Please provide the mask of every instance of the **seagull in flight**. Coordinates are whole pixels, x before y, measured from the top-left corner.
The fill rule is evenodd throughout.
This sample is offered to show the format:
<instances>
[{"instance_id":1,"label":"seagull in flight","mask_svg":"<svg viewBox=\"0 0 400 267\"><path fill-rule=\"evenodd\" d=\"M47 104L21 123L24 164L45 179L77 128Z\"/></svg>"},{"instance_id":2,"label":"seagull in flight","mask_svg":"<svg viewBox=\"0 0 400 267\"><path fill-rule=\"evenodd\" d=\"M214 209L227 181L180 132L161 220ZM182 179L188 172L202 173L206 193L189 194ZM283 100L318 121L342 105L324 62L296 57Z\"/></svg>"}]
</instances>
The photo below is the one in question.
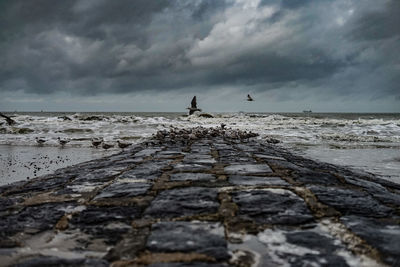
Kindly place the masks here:
<instances>
[{"instance_id":1,"label":"seagull in flight","mask_svg":"<svg viewBox=\"0 0 400 267\"><path fill-rule=\"evenodd\" d=\"M254 101L254 100L248 93L247 97L247 101Z\"/></svg>"},{"instance_id":2,"label":"seagull in flight","mask_svg":"<svg viewBox=\"0 0 400 267\"><path fill-rule=\"evenodd\" d=\"M194 96L191 102L191 107L186 108L189 109L189 115L192 115L195 111L199 111L201 112L202 110L197 108L197 105L196 96Z\"/></svg>"}]
</instances>

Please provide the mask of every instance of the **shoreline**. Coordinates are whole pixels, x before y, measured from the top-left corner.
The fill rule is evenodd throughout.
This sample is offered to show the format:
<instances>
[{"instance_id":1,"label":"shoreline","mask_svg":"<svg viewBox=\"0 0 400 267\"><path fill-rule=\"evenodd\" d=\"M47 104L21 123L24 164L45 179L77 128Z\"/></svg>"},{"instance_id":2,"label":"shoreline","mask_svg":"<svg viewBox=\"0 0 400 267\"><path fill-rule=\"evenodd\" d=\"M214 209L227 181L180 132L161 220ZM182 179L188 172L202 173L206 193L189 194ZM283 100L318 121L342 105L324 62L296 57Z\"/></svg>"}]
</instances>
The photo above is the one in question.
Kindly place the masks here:
<instances>
[{"instance_id":1,"label":"shoreline","mask_svg":"<svg viewBox=\"0 0 400 267\"><path fill-rule=\"evenodd\" d=\"M190 263L205 266L249 266L257 262L260 266L289 264L290 262L313 263L327 262L333 265L349 266L394 265L399 264L400 230L400 185L373 176L355 173L345 168L300 157L274 145L257 141L243 132L218 128L208 129L199 127L187 130L159 131L153 140L139 144L120 153L61 169L52 174L31 180L0 187L0 200L2 204L0 227L2 238L0 242L0 258L5 265L20 264L62 264L109 266L143 266L167 263L183 266Z\"/></svg>"},{"instance_id":2,"label":"shoreline","mask_svg":"<svg viewBox=\"0 0 400 267\"><path fill-rule=\"evenodd\" d=\"M116 153L119 151L107 151L99 149L84 147L75 147L67 146L63 148L56 146L32 146L0 145L0 186L19 181L24 181L52 173L58 169L78 164L87 161L104 157L112 153Z\"/></svg>"}]
</instances>

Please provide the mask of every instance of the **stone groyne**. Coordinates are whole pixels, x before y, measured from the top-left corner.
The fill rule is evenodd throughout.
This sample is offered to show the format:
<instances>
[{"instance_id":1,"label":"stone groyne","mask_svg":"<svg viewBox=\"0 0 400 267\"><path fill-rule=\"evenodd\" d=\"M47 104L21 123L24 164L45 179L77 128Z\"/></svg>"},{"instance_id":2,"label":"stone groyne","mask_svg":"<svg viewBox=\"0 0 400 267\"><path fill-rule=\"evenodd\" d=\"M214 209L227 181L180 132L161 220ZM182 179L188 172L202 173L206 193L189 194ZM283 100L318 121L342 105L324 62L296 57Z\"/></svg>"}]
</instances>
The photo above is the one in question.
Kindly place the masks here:
<instances>
[{"instance_id":1,"label":"stone groyne","mask_svg":"<svg viewBox=\"0 0 400 267\"><path fill-rule=\"evenodd\" d=\"M376 178L371 175L355 173L347 169L298 157L275 145L251 139L252 135L228 130L203 130L202 135L191 132L159 132L153 141L144 143L109 157L58 170L53 174L31 180L0 187L0 265L7 266L263 266L400 266L400 185Z\"/></svg>"}]
</instances>

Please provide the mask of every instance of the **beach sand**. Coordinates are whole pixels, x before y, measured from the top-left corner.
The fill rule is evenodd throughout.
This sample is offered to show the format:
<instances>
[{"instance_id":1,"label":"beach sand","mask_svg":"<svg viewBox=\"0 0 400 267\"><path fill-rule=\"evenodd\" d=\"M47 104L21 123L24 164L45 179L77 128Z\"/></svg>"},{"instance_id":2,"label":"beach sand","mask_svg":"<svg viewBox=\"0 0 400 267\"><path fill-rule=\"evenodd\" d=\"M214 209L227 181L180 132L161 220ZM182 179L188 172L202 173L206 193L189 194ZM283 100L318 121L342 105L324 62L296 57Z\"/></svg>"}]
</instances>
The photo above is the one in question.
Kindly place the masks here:
<instances>
[{"instance_id":1,"label":"beach sand","mask_svg":"<svg viewBox=\"0 0 400 267\"><path fill-rule=\"evenodd\" d=\"M4 185L10 183L23 180L27 180L36 177L50 173L57 169L73 165L82 162L106 156L117 152L119 150L110 150L106 151L102 149L75 147L65 147L65 148L49 146L22 146L0 145L0 185Z\"/></svg>"}]
</instances>

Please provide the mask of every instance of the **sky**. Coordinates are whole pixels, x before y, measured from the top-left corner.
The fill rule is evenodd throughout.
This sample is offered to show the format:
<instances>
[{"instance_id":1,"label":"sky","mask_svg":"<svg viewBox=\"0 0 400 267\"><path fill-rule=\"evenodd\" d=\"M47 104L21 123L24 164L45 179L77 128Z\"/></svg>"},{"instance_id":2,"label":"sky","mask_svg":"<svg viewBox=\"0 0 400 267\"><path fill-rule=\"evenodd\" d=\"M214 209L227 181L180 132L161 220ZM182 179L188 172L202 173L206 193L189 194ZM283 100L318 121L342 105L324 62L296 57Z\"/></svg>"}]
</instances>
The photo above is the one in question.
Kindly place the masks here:
<instances>
[{"instance_id":1,"label":"sky","mask_svg":"<svg viewBox=\"0 0 400 267\"><path fill-rule=\"evenodd\" d=\"M197 96L198 106L207 112L299 112L310 109L316 112L400 112L400 0L173 0L72 0L64 1L42 0L1 0L0 5L0 111L156 111L185 111L193 96ZM255 102L246 102L246 94L251 94Z\"/></svg>"}]
</instances>

